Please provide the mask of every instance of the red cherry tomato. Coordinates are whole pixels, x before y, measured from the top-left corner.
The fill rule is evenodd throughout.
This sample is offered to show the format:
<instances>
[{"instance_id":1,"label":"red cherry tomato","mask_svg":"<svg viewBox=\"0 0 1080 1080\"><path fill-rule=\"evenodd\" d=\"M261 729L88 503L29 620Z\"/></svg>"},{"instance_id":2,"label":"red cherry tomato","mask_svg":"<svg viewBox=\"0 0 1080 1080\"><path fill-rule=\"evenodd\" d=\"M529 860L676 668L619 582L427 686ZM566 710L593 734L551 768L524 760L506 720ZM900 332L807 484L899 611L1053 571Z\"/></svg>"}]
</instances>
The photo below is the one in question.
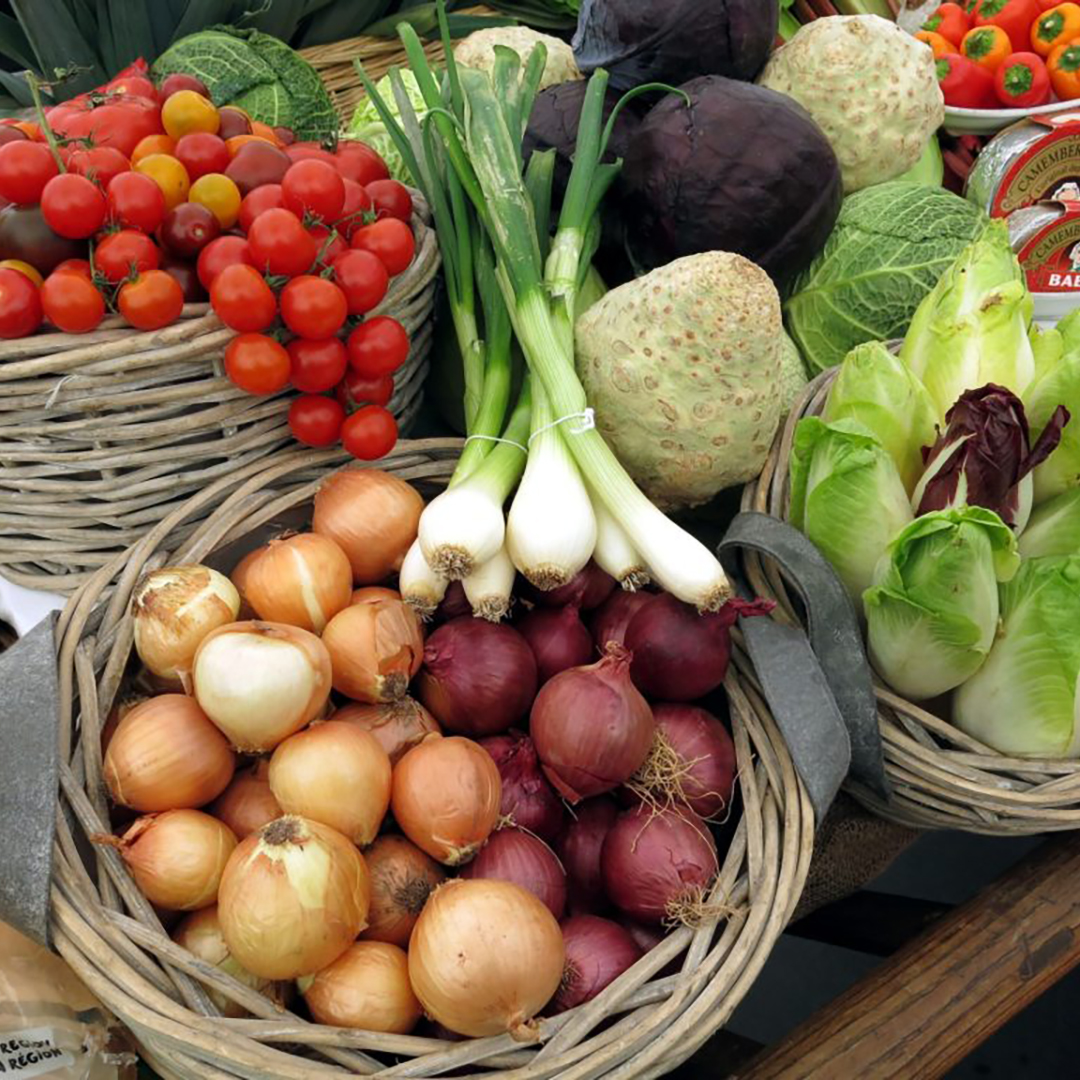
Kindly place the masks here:
<instances>
[{"instance_id":1,"label":"red cherry tomato","mask_svg":"<svg viewBox=\"0 0 1080 1080\"><path fill-rule=\"evenodd\" d=\"M161 108L157 101L131 94L105 95L80 95L47 111L47 117L50 125L57 136L73 140L92 140L93 145L113 147L129 158L140 141L147 136L162 133Z\"/></svg>"},{"instance_id":2,"label":"red cherry tomato","mask_svg":"<svg viewBox=\"0 0 1080 1080\"><path fill-rule=\"evenodd\" d=\"M32 205L39 202L46 184L60 173L54 157L46 144L23 140L10 142L0 147L0 197L19 205Z\"/></svg>"},{"instance_id":3,"label":"red cherry tomato","mask_svg":"<svg viewBox=\"0 0 1080 1080\"><path fill-rule=\"evenodd\" d=\"M126 229L108 235L99 243L94 251L94 266L111 283L116 284L132 274L141 274L158 268L160 261L160 250L146 234L133 230Z\"/></svg>"},{"instance_id":4,"label":"red cherry tomato","mask_svg":"<svg viewBox=\"0 0 1080 1080\"><path fill-rule=\"evenodd\" d=\"M110 220L124 227L152 234L161 225L166 213L166 200L161 187L150 177L140 173L128 172L115 177L109 184L107 194Z\"/></svg>"},{"instance_id":5,"label":"red cherry tomato","mask_svg":"<svg viewBox=\"0 0 1080 1080\"><path fill-rule=\"evenodd\" d=\"M120 288L117 305L121 314L135 329L145 331L157 330L174 323L179 317L183 308L183 292L179 283L165 271L154 269L140 274L132 281L126 283Z\"/></svg>"},{"instance_id":6,"label":"red cherry tomato","mask_svg":"<svg viewBox=\"0 0 1080 1080\"><path fill-rule=\"evenodd\" d=\"M318 340L334 336L344 324L348 314L346 299L341 289L331 281L312 275L301 275L288 282L282 290L280 301L282 319L290 330L301 337Z\"/></svg>"},{"instance_id":7,"label":"red cherry tomato","mask_svg":"<svg viewBox=\"0 0 1080 1080\"><path fill-rule=\"evenodd\" d=\"M343 180L345 191L345 202L335 228L350 240L356 231L364 225L373 210L372 198L364 187L352 180Z\"/></svg>"},{"instance_id":8,"label":"red cherry tomato","mask_svg":"<svg viewBox=\"0 0 1080 1080\"><path fill-rule=\"evenodd\" d=\"M72 152L68 161L68 170L89 179L106 191L114 177L131 171L130 162L120 151L112 147L94 147L89 149L77 149Z\"/></svg>"},{"instance_id":9,"label":"red cherry tomato","mask_svg":"<svg viewBox=\"0 0 1080 1080\"><path fill-rule=\"evenodd\" d=\"M69 271L65 272L59 268L45 280L39 291L44 317L61 331L74 334L90 332L101 323L105 313L105 302L100 292L92 283L89 276Z\"/></svg>"},{"instance_id":10,"label":"red cherry tomato","mask_svg":"<svg viewBox=\"0 0 1080 1080\"><path fill-rule=\"evenodd\" d=\"M291 383L297 389L306 393L319 393L335 388L345 376L348 364L347 351L340 339L332 337L322 340L314 340L303 338L294 339L287 346L291 361Z\"/></svg>"},{"instance_id":11,"label":"red cherry tomato","mask_svg":"<svg viewBox=\"0 0 1080 1080\"><path fill-rule=\"evenodd\" d=\"M203 288L209 291L218 274L227 267L233 265L246 265L253 266L247 241L242 237L227 235L213 240L198 254L197 273Z\"/></svg>"},{"instance_id":12,"label":"red cherry tomato","mask_svg":"<svg viewBox=\"0 0 1080 1080\"><path fill-rule=\"evenodd\" d=\"M242 199L238 222L240 229L246 233L250 230L252 222L266 210L284 208L281 184L267 184L253 190Z\"/></svg>"},{"instance_id":13,"label":"red cherry tomato","mask_svg":"<svg viewBox=\"0 0 1080 1080\"><path fill-rule=\"evenodd\" d=\"M316 242L308 233L297 216L286 209L270 209L259 215L253 222L248 232L248 240L252 258L256 267L272 275L293 277L304 274L313 266L317 255Z\"/></svg>"},{"instance_id":14,"label":"red cherry tomato","mask_svg":"<svg viewBox=\"0 0 1080 1080\"><path fill-rule=\"evenodd\" d=\"M43 319L42 303L38 287L23 273L9 268L0 268L0 338L11 339L26 337L38 329Z\"/></svg>"},{"instance_id":15,"label":"red cherry tomato","mask_svg":"<svg viewBox=\"0 0 1080 1080\"><path fill-rule=\"evenodd\" d=\"M169 211L162 224L160 235L162 246L173 255L185 259L195 259L205 246L221 235L221 226L213 212L200 204L187 202L179 205Z\"/></svg>"},{"instance_id":16,"label":"red cherry tomato","mask_svg":"<svg viewBox=\"0 0 1080 1080\"><path fill-rule=\"evenodd\" d=\"M98 232L105 222L108 209L106 198L99 187L85 177L71 172L54 176L44 188L41 197L41 209L46 222L57 235L70 239L85 239Z\"/></svg>"},{"instance_id":17,"label":"red cherry tomato","mask_svg":"<svg viewBox=\"0 0 1080 1080\"><path fill-rule=\"evenodd\" d=\"M389 171L380 155L364 143L358 141L344 140L339 143L336 155L336 166L343 178L350 179L363 186L377 180L389 178Z\"/></svg>"},{"instance_id":18,"label":"red cherry tomato","mask_svg":"<svg viewBox=\"0 0 1080 1080\"><path fill-rule=\"evenodd\" d=\"M336 398L347 411L351 412L364 405L369 404L386 406L390 402L394 388L394 376L386 375L370 379L350 367L336 389Z\"/></svg>"},{"instance_id":19,"label":"red cherry tomato","mask_svg":"<svg viewBox=\"0 0 1080 1080\"><path fill-rule=\"evenodd\" d=\"M273 324L277 316L277 300L272 290L255 267L242 263L224 267L213 280L210 291L210 300L214 311L226 326L241 333L250 333L266 329Z\"/></svg>"},{"instance_id":20,"label":"red cherry tomato","mask_svg":"<svg viewBox=\"0 0 1080 1080\"><path fill-rule=\"evenodd\" d=\"M105 86L105 91L110 94L125 94L152 100L157 100L159 96L156 88L151 80L143 76L128 75L115 78Z\"/></svg>"},{"instance_id":21,"label":"red cherry tomato","mask_svg":"<svg viewBox=\"0 0 1080 1080\"><path fill-rule=\"evenodd\" d=\"M366 321L352 331L347 342L350 366L363 375L372 378L396 372L406 360L409 350L409 338L403 326L395 319L385 316L378 316Z\"/></svg>"},{"instance_id":22,"label":"red cherry tomato","mask_svg":"<svg viewBox=\"0 0 1080 1080\"><path fill-rule=\"evenodd\" d=\"M224 106L219 111L220 125L218 133L221 138L227 141L232 138L252 133L252 126L250 118L237 107Z\"/></svg>"},{"instance_id":23,"label":"red cherry tomato","mask_svg":"<svg viewBox=\"0 0 1080 1080\"><path fill-rule=\"evenodd\" d=\"M315 239L317 247L317 260L324 267L329 266L339 257L349 250L348 242L336 229L332 231L324 225L314 225L309 227L308 232Z\"/></svg>"},{"instance_id":24,"label":"red cherry tomato","mask_svg":"<svg viewBox=\"0 0 1080 1080\"><path fill-rule=\"evenodd\" d=\"M160 86L158 93L159 100L163 103L174 94L181 90L191 90L209 99L210 94L204 83L199 79L191 75L180 73L168 75Z\"/></svg>"},{"instance_id":25,"label":"red cherry tomato","mask_svg":"<svg viewBox=\"0 0 1080 1080\"><path fill-rule=\"evenodd\" d=\"M314 216L324 223L333 222L340 216L345 200L345 191L342 178L333 165L324 161L312 159L293 163L282 180L282 190L285 207L302 218L306 215Z\"/></svg>"},{"instance_id":26,"label":"red cherry tomato","mask_svg":"<svg viewBox=\"0 0 1080 1080\"><path fill-rule=\"evenodd\" d=\"M345 294L350 315L363 315L377 307L388 291L389 275L381 260L370 252L359 250L348 250L333 261L332 266L333 273L332 278Z\"/></svg>"},{"instance_id":27,"label":"red cherry tomato","mask_svg":"<svg viewBox=\"0 0 1080 1080\"><path fill-rule=\"evenodd\" d=\"M234 338L225 349L225 367L228 377L239 387L249 393L262 395L274 393L288 386L290 369L289 356L285 348L272 338L256 333L243 333Z\"/></svg>"},{"instance_id":28,"label":"red cherry tomato","mask_svg":"<svg viewBox=\"0 0 1080 1080\"><path fill-rule=\"evenodd\" d=\"M53 271L53 275L65 273L71 273L86 277L88 280L92 278L92 269L89 261L84 259L67 259L57 265Z\"/></svg>"},{"instance_id":29,"label":"red cherry tomato","mask_svg":"<svg viewBox=\"0 0 1080 1080\"><path fill-rule=\"evenodd\" d=\"M188 261L168 256L162 259L160 269L167 273L180 285L185 304L192 303L201 303L207 300L207 294L198 277L195 265Z\"/></svg>"},{"instance_id":30,"label":"red cherry tomato","mask_svg":"<svg viewBox=\"0 0 1080 1080\"><path fill-rule=\"evenodd\" d=\"M338 441L345 418L345 411L336 400L319 395L305 394L295 399L290 407L288 417L289 426L294 436L299 442L312 447L324 447L333 445Z\"/></svg>"},{"instance_id":31,"label":"red cherry tomato","mask_svg":"<svg viewBox=\"0 0 1080 1080\"><path fill-rule=\"evenodd\" d=\"M415 251L415 239L411 229L406 223L394 218L384 218L357 230L351 241L351 246L355 249L368 251L380 258L390 275L394 276L405 270L411 264Z\"/></svg>"},{"instance_id":32,"label":"red cherry tomato","mask_svg":"<svg viewBox=\"0 0 1080 1080\"><path fill-rule=\"evenodd\" d=\"M265 141L255 140L244 145L239 149L225 171L226 175L236 183L242 195L246 195L260 186L280 183L291 165L290 158L280 149Z\"/></svg>"},{"instance_id":33,"label":"red cherry tomato","mask_svg":"<svg viewBox=\"0 0 1080 1080\"><path fill-rule=\"evenodd\" d=\"M214 173L224 173L231 162L227 146L219 135L200 131L183 135L176 144L174 155L184 166L192 183L202 176Z\"/></svg>"},{"instance_id":34,"label":"red cherry tomato","mask_svg":"<svg viewBox=\"0 0 1080 1080\"><path fill-rule=\"evenodd\" d=\"M412 201L410 193L404 185L392 179L374 181L367 185L366 189L373 202L378 218L387 217L396 218L407 223L411 220L412 212Z\"/></svg>"},{"instance_id":35,"label":"red cherry tomato","mask_svg":"<svg viewBox=\"0 0 1080 1080\"><path fill-rule=\"evenodd\" d=\"M4 121L0 126L0 145L4 145L13 141L26 141L29 137L24 131L19 128L14 127L12 121Z\"/></svg>"},{"instance_id":36,"label":"red cherry tomato","mask_svg":"<svg viewBox=\"0 0 1080 1080\"><path fill-rule=\"evenodd\" d=\"M376 460L383 457L393 449L398 437L398 428L393 415L383 407L375 405L365 405L348 417L342 425L341 438L346 452L361 460Z\"/></svg>"},{"instance_id":37,"label":"red cherry tomato","mask_svg":"<svg viewBox=\"0 0 1080 1080\"><path fill-rule=\"evenodd\" d=\"M317 143L309 141L295 141L285 147L285 152L293 163L305 160L320 160L336 166L336 156Z\"/></svg>"}]
</instances>

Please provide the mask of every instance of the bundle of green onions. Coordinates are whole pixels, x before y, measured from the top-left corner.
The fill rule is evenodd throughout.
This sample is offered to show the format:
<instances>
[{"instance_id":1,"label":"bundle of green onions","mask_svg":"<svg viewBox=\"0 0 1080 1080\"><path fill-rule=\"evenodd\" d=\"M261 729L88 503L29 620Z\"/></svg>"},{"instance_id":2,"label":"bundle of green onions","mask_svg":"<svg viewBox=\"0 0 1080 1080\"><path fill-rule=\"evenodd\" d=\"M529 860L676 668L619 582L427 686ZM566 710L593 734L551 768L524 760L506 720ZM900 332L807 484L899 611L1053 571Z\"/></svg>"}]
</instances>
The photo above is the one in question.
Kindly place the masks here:
<instances>
[{"instance_id":1,"label":"bundle of green onions","mask_svg":"<svg viewBox=\"0 0 1080 1080\"><path fill-rule=\"evenodd\" d=\"M357 62L366 89L433 212L443 258L448 298L463 361L468 439L449 487L423 511L418 538L401 568L401 594L422 613L433 612L451 580L461 580L475 613L496 620L507 612L516 569L540 590L568 583L591 559L629 590L651 581L702 611L717 611L733 593L718 561L705 546L666 517L638 489L599 434L574 365L574 314L599 239L599 207L620 166L602 162L614 115L604 128L603 106L608 77L602 69L592 74L582 112L572 172L553 238L550 233L553 156L537 152L524 167L521 141L547 58L540 44L524 64L514 51L500 47L491 73L458 67L448 46L446 74L437 79L412 28L397 27L429 112L420 122L397 70L390 75L400 122ZM510 406L512 337L525 355L529 370L515 405ZM502 505L518 487L507 517ZM439 10L444 39L448 39L445 14Z\"/></svg>"}]
</instances>

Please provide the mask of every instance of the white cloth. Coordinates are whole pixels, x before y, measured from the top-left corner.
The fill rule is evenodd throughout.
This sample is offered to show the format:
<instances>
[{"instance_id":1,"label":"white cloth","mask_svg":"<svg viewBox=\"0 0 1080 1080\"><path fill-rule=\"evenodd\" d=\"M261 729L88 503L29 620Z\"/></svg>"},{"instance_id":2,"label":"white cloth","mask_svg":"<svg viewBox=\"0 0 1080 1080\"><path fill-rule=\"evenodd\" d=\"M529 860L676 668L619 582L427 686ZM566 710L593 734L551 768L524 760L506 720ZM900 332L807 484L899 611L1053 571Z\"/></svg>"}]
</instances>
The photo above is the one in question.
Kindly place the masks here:
<instances>
[{"instance_id":1,"label":"white cloth","mask_svg":"<svg viewBox=\"0 0 1080 1080\"><path fill-rule=\"evenodd\" d=\"M52 611L61 611L67 602L64 597L44 591L26 589L0 576L0 620L9 624L19 636L24 635Z\"/></svg>"}]
</instances>

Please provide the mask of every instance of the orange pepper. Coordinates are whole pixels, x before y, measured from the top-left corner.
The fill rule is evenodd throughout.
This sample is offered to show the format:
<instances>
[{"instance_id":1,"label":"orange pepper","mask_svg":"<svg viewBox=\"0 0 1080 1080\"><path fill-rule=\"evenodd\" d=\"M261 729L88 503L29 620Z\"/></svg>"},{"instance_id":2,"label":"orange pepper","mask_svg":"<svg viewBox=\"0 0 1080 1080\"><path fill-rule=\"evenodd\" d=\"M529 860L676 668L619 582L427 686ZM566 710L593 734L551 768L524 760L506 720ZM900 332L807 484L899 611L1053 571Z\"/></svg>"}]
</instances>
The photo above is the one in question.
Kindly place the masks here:
<instances>
[{"instance_id":1,"label":"orange pepper","mask_svg":"<svg viewBox=\"0 0 1080 1080\"><path fill-rule=\"evenodd\" d=\"M264 123L252 120L251 125L252 129L251 134L267 140L280 148L284 145L272 127Z\"/></svg>"},{"instance_id":2,"label":"orange pepper","mask_svg":"<svg viewBox=\"0 0 1080 1080\"><path fill-rule=\"evenodd\" d=\"M986 25L971 30L965 35L961 47L962 55L979 65L993 72L1013 51L1011 41L1007 33L998 26Z\"/></svg>"},{"instance_id":3,"label":"orange pepper","mask_svg":"<svg viewBox=\"0 0 1080 1080\"><path fill-rule=\"evenodd\" d=\"M1066 43L1061 44L1050 54L1047 63L1053 89L1058 98L1064 101L1080 98L1080 36Z\"/></svg>"},{"instance_id":4,"label":"orange pepper","mask_svg":"<svg viewBox=\"0 0 1080 1080\"><path fill-rule=\"evenodd\" d=\"M915 34L916 39L923 42L932 49L935 60L939 59L946 55L955 54L956 46L941 35L935 32L921 30Z\"/></svg>"},{"instance_id":5,"label":"orange pepper","mask_svg":"<svg viewBox=\"0 0 1080 1080\"><path fill-rule=\"evenodd\" d=\"M1043 14L1032 24L1030 40L1033 51L1044 58L1050 55L1059 45L1066 44L1080 35L1080 5L1072 2L1059 4Z\"/></svg>"}]
</instances>

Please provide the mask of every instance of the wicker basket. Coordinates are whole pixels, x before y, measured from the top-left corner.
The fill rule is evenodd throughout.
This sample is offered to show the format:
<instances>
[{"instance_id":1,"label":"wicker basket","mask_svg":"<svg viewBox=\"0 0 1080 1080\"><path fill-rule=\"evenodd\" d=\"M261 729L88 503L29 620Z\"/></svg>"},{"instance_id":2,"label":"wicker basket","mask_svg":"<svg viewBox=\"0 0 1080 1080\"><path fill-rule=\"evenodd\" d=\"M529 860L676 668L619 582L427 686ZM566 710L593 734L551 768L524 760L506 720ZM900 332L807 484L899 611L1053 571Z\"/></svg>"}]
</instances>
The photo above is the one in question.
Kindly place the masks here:
<instances>
[{"instance_id":1,"label":"wicker basket","mask_svg":"<svg viewBox=\"0 0 1080 1080\"><path fill-rule=\"evenodd\" d=\"M991 835L1025 835L1080 828L1080 761L1027 759L1003 756L939 717L897 695L875 678L875 689L887 771L894 794L887 803L862 787L852 786L852 793L869 808L899 823L922 828L952 828ZM795 426L802 416L822 414L835 369L816 377L793 408L785 427L779 432L760 478L745 489L743 507L787 519L790 499L787 467ZM798 609L776 567L752 555L745 560L748 576L757 593L778 599L777 617L798 624Z\"/></svg>"},{"instance_id":2,"label":"wicker basket","mask_svg":"<svg viewBox=\"0 0 1080 1080\"><path fill-rule=\"evenodd\" d=\"M204 305L191 305L179 323L154 333L137 333L113 319L89 335L44 334L0 344L0 574L23 586L69 593L171 511L216 479L230 477L238 484L264 459L294 444L286 420L292 393L257 398L238 389L223 375L223 348L233 335ZM413 343L405 365L398 374L391 408L406 433L419 408L431 344L439 251L421 203L414 221L418 249L412 265L394 280L379 312L396 316L409 332Z\"/></svg>"},{"instance_id":3,"label":"wicker basket","mask_svg":"<svg viewBox=\"0 0 1080 1080\"><path fill-rule=\"evenodd\" d=\"M101 773L100 732L132 651L132 624L127 602L141 574L164 564L208 559L226 569L261 538L244 535L297 522L332 457L325 452L293 451L228 494L222 481L175 510L126 553L111 560L70 601L58 624L61 707L61 807L52 892L52 931L55 947L100 1000L129 1026L151 1062L160 1062L167 1077L263 1080L314 1080L350 1074L431 1078L462 1067L468 1076L574 1080L659 1077L690 1056L731 1014L757 975L797 904L810 864L814 827L813 812L744 656L737 653L727 683L744 810L732 834L714 894L732 913L718 925L678 929L593 1002L542 1023L542 1046L517 1044L508 1036L456 1042L319 1027L280 1009L174 946L113 848L98 846L90 856L84 838L110 830ZM449 477L460 441L430 440L400 444L382 466L432 492ZM253 1019L222 1019L206 999L203 984L216 987L252 1012ZM214 511L191 533L184 527L213 505ZM678 974L662 974L674 960L682 964Z\"/></svg>"}]
</instances>

